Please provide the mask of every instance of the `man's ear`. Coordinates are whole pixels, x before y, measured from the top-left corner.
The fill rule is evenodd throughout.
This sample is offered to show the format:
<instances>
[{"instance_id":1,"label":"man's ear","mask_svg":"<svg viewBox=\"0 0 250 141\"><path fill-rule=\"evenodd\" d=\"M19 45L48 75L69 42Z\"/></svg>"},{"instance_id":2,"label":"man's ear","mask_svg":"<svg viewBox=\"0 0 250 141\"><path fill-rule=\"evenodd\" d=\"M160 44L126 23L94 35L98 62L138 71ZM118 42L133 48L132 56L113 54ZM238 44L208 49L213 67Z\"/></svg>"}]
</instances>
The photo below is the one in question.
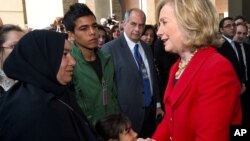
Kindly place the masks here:
<instances>
[{"instance_id":1,"label":"man's ear","mask_svg":"<svg viewBox=\"0 0 250 141\"><path fill-rule=\"evenodd\" d=\"M222 33L223 32L223 28L219 28L219 33Z\"/></svg>"},{"instance_id":2,"label":"man's ear","mask_svg":"<svg viewBox=\"0 0 250 141\"><path fill-rule=\"evenodd\" d=\"M75 36L73 32L70 31L66 34L68 34L68 40L72 42L73 41L75 40Z\"/></svg>"}]
</instances>

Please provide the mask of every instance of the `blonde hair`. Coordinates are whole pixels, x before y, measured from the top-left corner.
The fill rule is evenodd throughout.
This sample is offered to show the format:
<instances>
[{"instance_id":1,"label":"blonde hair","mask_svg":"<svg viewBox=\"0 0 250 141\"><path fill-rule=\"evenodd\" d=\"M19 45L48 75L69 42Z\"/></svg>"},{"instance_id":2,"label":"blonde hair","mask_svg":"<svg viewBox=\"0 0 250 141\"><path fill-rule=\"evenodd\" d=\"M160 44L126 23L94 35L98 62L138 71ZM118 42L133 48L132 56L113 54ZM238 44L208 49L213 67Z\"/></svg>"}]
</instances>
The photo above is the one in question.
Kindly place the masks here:
<instances>
[{"instance_id":1,"label":"blonde hair","mask_svg":"<svg viewBox=\"0 0 250 141\"><path fill-rule=\"evenodd\" d=\"M211 0L162 0L158 3L157 10L157 20L158 22L160 12L164 5L168 3L174 4L173 5L173 10L179 25L185 32L187 41L186 40L186 45L192 47L198 47L196 48L202 47L208 45L212 45L215 47L219 47L221 44L221 36L218 31L219 18L217 13L213 5L210 1Z\"/></svg>"}]
</instances>

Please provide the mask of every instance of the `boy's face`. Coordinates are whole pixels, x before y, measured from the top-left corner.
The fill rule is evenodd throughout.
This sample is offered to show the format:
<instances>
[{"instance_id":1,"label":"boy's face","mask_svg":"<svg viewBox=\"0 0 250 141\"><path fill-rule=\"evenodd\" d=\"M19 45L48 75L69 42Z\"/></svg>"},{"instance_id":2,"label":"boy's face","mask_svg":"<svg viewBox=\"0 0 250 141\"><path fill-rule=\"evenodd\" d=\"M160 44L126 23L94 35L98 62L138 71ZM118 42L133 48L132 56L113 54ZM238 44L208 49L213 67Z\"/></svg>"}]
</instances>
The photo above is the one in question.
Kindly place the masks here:
<instances>
[{"instance_id":1,"label":"boy's face","mask_svg":"<svg viewBox=\"0 0 250 141\"><path fill-rule=\"evenodd\" d=\"M75 27L74 32L69 32L69 38L75 42L79 47L83 47L91 49L96 48L98 45L98 30L96 20L94 16L91 15L87 16L79 17L75 22Z\"/></svg>"},{"instance_id":2,"label":"boy's face","mask_svg":"<svg viewBox=\"0 0 250 141\"><path fill-rule=\"evenodd\" d=\"M131 128L127 128L127 129L123 131L123 132L119 134L119 141L136 141L137 137L138 134Z\"/></svg>"}]
</instances>

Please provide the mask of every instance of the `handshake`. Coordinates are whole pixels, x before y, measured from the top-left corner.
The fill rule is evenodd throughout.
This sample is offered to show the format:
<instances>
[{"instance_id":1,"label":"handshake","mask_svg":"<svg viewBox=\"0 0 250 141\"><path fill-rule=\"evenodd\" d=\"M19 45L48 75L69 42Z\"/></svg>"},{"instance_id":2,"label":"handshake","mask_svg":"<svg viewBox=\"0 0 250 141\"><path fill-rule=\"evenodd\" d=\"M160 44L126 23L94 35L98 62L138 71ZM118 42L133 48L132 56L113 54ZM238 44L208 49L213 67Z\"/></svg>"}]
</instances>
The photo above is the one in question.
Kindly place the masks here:
<instances>
[{"instance_id":1,"label":"handshake","mask_svg":"<svg viewBox=\"0 0 250 141\"><path fill-rule=\"evenodd\" d=\"M155 140L150 138L142 139L144 138L139 138L135 141L157 141Z\"/></svg>"}]
</instances>

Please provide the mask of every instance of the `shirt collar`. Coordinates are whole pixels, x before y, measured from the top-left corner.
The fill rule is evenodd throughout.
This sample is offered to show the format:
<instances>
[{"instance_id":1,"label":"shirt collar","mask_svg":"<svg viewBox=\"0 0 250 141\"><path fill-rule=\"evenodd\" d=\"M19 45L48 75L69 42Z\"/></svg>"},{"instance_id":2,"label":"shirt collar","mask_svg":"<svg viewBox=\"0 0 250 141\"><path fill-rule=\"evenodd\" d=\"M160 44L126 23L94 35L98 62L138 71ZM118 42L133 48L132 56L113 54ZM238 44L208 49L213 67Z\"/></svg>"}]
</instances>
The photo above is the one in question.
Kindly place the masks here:
<instances>
[{"instance_id":1,"label":"shirt collar","mask_svg":"<svg viewBox=\"0 0 250 141\"><path fill-rule=\"evenodd\" d=\"M132 49L133 51L135 44L139 44L139 46L141 46L140 41L136 42L136 43L129 39L125 32L123 33L126 41L131 51Z\"/></svg>"},{"instance_id":2,"label":"shirt collar","mask_svg":"<svg viewBox=\"0 0 250 141\"><path fill-rule=\"evenodd\" d=\"M224 35L222 35L230 44L234 41L231 39L230 39Z\"/></svg>"}]
</instances>

